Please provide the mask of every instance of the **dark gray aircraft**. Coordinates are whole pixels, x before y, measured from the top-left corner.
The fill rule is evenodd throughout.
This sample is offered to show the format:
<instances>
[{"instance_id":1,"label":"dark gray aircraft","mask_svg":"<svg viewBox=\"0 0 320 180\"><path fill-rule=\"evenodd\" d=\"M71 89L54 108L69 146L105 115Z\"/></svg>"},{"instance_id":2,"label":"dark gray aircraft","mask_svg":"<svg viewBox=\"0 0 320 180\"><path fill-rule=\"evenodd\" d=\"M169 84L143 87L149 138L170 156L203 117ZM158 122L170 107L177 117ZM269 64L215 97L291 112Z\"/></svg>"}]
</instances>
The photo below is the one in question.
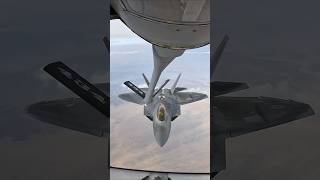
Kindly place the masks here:
<instances>
[{"instance_id":1,"label":"dark gray aircraft","mask_svg":"<svg viewBox=\"0 0 320 180\"><path fill-rule=\"evenodd\" d=\"M169 81L169 79L162 85L152 93L153 95L148 103L144 102L145 95L148 91L149 87L147 88L139 88L129 81L126 81L124 84L130 88L134 93L128 93L120 94L119 97L124 100L130 102L144 106L144 115L150 119L153 123L153 128L154 136L158 144L162 147L167 141L169 137L171 128L171 122L177 118L181 113L181 105L192 103L207 98L207 95L199 93L193 92L180 92L187 89L183 87L176 87L181 75L180 73L176 80L172 85L171 89L163 89ZM146 76L142 74L148 87L150 83Z\"/></svg>"},{"instance_id":2,"label":"dark gray aircraft","mask_svg":"<svg viewBox=\"0 0 320 180\"><path fill-rule=\"evenodd\" d=\"M212 140L211 147L211 162L213 165L211 171L213 176L226 168L226 151L225 142L227 138L235 137L260 130L272 127L313 115L314 113L311 107L307 104L302 103L290 100L286 100L268 97L235 97L221 96L229 93L247 89L248 85L244 83L224 82L215 81L211 83L211 107L213 108L211 120L211 136ZM223 51L228 40L228 36L225 36L223 40L216 50L211 60L211 73L212 71L211 79L213 79L213 74L218 64Z\"/></svg>"}]
</instances>

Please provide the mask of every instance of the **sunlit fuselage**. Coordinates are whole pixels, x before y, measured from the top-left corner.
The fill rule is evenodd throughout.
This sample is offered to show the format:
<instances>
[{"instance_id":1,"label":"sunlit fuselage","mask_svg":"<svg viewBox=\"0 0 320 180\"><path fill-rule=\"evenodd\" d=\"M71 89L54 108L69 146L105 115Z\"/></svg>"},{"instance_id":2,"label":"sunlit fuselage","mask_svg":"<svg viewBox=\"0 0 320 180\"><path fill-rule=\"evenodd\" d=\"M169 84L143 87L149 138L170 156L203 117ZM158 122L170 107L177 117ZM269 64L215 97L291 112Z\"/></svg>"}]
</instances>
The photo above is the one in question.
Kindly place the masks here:
<instances>
[{"instance_id":1,"label":"sunlit fuselage","mask_svg":"<svg viewBox=\"0 0 320 180\"><path fill-rule=\"evenodd\" d=\"M169 137L171 128L171 121L173 120L180 115L180 106L176 99L175 100L175 96L171 94L170 90L166 89L164 89L154 97L152 103L147 105L145 105L144 112L144 113L149 119L153 121L153 126L154 136L157 142L160 146L163 146L167 141Z\"/></svg>"}]
</instances>

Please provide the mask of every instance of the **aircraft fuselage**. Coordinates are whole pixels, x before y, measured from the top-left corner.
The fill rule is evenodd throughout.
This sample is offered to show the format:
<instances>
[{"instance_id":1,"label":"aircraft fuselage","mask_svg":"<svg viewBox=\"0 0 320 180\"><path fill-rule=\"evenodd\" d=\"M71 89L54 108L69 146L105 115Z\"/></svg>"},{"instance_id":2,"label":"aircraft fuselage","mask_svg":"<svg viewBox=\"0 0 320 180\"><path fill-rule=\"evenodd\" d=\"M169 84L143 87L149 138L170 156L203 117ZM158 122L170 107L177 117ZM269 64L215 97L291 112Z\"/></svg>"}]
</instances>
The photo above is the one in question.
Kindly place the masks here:
<instances>
[{"instance_id":1,"label":"aircraft fuselage","mask_svg":"<svg viewBox=\"0 0 320 180\"><path fill-rule=\"evenodd\" d=\"M168 89L164 89L154 97L152 103L144 105L144 115L148 117L149 119L153 121L153 126L154 136L157 142L160 146L163 146L167 141L169 137L171 128L171 122L181 114L181 108L175 96L171 94L170 90Z\"/></svg>"}]
</instances>

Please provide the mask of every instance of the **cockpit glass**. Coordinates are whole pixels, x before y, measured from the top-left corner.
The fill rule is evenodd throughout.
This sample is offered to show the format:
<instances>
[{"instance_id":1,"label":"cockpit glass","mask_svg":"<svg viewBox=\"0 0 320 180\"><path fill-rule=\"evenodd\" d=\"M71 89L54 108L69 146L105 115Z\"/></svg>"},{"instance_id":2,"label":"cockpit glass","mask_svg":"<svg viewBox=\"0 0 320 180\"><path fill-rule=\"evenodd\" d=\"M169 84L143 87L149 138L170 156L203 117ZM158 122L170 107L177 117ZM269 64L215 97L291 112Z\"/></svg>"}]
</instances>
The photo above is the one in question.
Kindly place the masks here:
<instances>
[{"instance_id":1,"label":"cockpit glass","mask_svg":"<svg viewBox=\"0 0 320 180\"><path fill-rule=\"evenodd\" d=\"M210 0L123 0L125 5L128 10L138 14L145 17L150 18L161 20L163 21L187 23L195 22L199 23L205 23L210 21Z\"/></svg>"},{"instance_id":2,"label":"cockpit glass","mask_svg":"<svg viewBox=\"0 0 320 180\"><path fill-rule=\"evenodd\" d=\"M165 120L165 111L164 107L160 107L158 110L158 115L157 113L158 120L163 121Z\"/></svg>"}]
</instances>

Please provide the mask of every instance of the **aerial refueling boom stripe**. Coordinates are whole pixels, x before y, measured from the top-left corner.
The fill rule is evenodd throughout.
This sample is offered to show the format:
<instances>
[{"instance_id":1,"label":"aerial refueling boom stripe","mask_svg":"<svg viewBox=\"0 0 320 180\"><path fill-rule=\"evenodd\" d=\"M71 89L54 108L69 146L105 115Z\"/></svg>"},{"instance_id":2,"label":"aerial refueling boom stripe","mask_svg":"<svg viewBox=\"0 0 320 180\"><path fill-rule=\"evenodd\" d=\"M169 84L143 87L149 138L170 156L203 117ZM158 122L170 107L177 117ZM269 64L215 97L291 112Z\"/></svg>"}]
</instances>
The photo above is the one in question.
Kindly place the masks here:
<instances>
[{"instance_id":1,"label":"aerial refueling boom stripe","mask_svg":"<svg viewBox=\"0 0 320 180\"><path fill-rule=\"evenodd\" d=\"M129 81L127 81L123 83L125 84L125 85L141 97L144 98L145 98L145 93L139 88Z\"/></svg>"},{"instance_id":2,"label":"aerial refueling boom stripe","mask_svg":"<svg viewBox=\"0 0 320 180\"><path fill-rule=\"evenodd\" d=\"M63 63L61 62L54 62L44 67L44 71L45 71L68 88L95 108L106 116L109 117L109 110L108 106L109 102L109 98L100 90L83 78L78 74Z\"/></svg>"}]
</instances>

